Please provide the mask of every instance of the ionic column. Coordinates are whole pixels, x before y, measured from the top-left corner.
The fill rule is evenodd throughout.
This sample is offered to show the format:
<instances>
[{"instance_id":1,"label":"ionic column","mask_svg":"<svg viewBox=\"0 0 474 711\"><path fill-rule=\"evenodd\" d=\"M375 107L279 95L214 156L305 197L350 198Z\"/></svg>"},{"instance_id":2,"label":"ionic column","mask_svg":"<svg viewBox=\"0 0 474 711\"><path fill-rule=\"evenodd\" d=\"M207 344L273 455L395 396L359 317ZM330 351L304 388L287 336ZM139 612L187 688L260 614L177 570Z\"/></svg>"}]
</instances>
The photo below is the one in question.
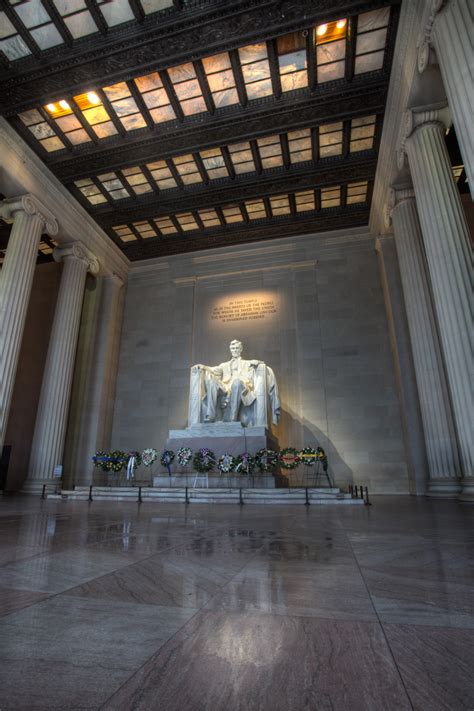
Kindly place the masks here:
<instances>
[{"instance_id":1,"label":"ionic column","mask_svg":"<svg viewBox=\"0 0 474 711\"><path fill-rule=\"evenodd\" d=\"M28 477L24 487L24 491L37 491L42 484L52 479L54 466L62 463L65 436L77 341L86 275L88 270L95 275L99 270L98 260L81 243L77 242L54 251L53 255L56 261L63 260L64 264L43 379L32 445Z\"/></svg>"},{"instance_id":2,"label":"ionic column","mask_svg":"<svg viewBox=\"0 0 474 711\"><path fill-rule=\"evenodd\" d=\"M473 7L470 0L432 0L431 12L418 47L418 67L420 72L424 71L429 61L429 48L431 43L435 50L450 108L452 112L457 137L464 163L471 193L474 199L474 70L474 57L473 44L474 30Z\"/></svg>"},{"instance_id":3,"label":"ionic column","mask_svg":"<svg viewBox=\"0 0 474 711\"><path fill-rule=\"evenodd\" d=\"M461 491L460 480L461 476L455 434L443 364L437 334L429 287L424 262L421 233L413 189L391 189L391 216L393 227L409 329L425 439L429 473L427 495L454 499Z\"/></svg>"},{"instance_id":4,"label":"ionic column","mask_svg":"<svg viewBox=\"0 0 474 711\"><path fill-rule=\"evenodd\" d=\"M8 222L13 222L5 258L1 271L0 284L0 455L3 446L15 377L35 268L41 234L44 230L53 237L58 231L58 225L54 216L33 195L24 195L19 197L5 200L0 205L0 216Z\"/></svg>"},{"instance_id":5,"label":"ionic column","mask_svg":"<svg viewBox=\"0 0 474 711\"><path fill-rule=\"evenodd\" d=\"M408 157L414 188L431 282L433 297L448 380L458 441L462 472L464 478L462 496L474 495L473 462L473 412L470 386L472 370L472 319L471 296L472 290L470 265L472 257L468 229L458 191L452 176L448 155L444 140L445 126L450 123L445 110L407 111L404 147Z\"/></svg>"}]
</instances>

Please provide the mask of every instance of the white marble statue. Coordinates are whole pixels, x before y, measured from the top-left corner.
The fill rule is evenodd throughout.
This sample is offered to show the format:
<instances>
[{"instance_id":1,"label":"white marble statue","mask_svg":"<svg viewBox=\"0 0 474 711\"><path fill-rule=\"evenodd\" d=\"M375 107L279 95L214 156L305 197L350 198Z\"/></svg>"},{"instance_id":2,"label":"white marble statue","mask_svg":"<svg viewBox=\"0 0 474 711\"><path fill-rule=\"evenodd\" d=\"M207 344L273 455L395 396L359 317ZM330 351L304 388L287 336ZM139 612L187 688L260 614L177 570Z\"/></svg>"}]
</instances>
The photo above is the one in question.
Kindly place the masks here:
<instances>
[{"instance_id":1,"label":"white marble statue","mask_svg":"<svg viewBox=\"0 0 474 711\"><path fill-rule=\"evenodd\" d=\"M241 356L243 345L239 340L233 340L230 344L231 360L216 366L207 366L200 363L191 367L191 375L188 425L217 421L232 422L239 421L245 426L268 426L268 400L271 407L271 417L273 424L278 424L280 413L280 404L276 380L272 369L259 360L244 360Z\"/></svg>"}]
</instances>

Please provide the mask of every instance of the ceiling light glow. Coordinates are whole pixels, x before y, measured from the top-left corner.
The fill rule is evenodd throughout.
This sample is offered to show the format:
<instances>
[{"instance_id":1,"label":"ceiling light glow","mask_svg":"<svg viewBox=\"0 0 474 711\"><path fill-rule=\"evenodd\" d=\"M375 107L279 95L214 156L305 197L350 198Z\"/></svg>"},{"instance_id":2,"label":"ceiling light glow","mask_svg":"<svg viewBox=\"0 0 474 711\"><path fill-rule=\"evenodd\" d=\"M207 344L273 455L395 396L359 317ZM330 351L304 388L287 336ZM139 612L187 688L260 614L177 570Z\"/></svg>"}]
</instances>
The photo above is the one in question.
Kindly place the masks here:
<instances>
[{"instance_id":1,"label":"ceiling light glow","mask_svg":"<svg viewBox=\"0 0 474 711\"><path fill-rule=\"evenodd\" d=\"M60 100L59 103L60 108L61 108L64 110L68 110L71 108L66 100Z\"/></svg>"},{"instance_id":2,"label":"ceiling light glow","mask_svg":"<svg viewBox=\"0 0 474 711\"><path fill-rule=\"evenodd\" d=\"M323 24L317 27L317 34L318 36L322 36L327 32L328 26L327 24Z\"/></svg>"},{"instance_id":3,"label":"ceiling light glow","mask_svg":"<svg viewBox=\"0 0 474 711\"><path fill-rule=\"evenodd\" d=\"M56 110L55 107L56 106L52 103L51 103L46 106L46 107L48 111L52 113L53 112Z\"/></svg>"},{"instance_id":4,"label":"ceiling light glow","mask_svg":"<svg viewBox=\"0 0 474 711\"><path fill-rule=\"evenodd\" d=\"M340 30L344 28L346 24L346 19L342 19L338 21L336 25L337 29L339 29Z\"/></svg>"},{"instance_id":5,"label":"ceiling light glow","mask_svg":"<svg viewBox=\"0 0 474 711\"><path fill-rule=\"evenodd\" d=\"M90 103L93 104L99 104L100 102L100 100L98 96L95 92L92 91L87 93L87 97Z\"/></svg>"}]
</instances>

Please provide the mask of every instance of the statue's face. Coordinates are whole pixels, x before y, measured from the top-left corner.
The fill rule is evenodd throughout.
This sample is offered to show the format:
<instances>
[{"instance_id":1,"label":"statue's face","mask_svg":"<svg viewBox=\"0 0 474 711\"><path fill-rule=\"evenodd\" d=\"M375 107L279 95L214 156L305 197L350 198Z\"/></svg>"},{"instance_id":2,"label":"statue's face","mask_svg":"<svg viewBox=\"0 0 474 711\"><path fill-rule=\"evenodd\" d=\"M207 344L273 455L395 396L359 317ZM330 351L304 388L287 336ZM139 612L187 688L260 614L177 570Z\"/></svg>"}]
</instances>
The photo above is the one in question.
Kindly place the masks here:
<instances>
[{"instance_id":1,"label":"statue's face","mask_svg":"<svg viewBox=\"0 0 474 711\"><path fill-rule=\"evenodd\" d=\"M239 357L243 349L242 343L238 341L232 341L230 344L230 350L232 357Z\"/></svg>"}]
</instances>

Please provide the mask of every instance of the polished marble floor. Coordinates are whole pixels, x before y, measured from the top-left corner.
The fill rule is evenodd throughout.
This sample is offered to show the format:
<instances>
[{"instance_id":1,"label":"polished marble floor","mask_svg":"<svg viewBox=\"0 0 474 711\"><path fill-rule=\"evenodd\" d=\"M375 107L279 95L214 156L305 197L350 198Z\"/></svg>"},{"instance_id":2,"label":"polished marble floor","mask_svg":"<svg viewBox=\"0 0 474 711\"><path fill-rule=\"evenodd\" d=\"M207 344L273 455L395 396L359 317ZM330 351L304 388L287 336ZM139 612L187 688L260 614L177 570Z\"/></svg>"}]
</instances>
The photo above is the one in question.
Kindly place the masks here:
<instances>
[{"instance_id":1,"label":"polished marble floor","mask_svg":"<svg viewBox=\"0 0 474 711\"><path fill-rule=\"evenodd\" d=\"M457 503L400 497L375 498L373 507L320 506L302 507L162 504L59 502L0 496L0 709L65 710L88 709L158 711L383 711L474 710L474 507Z\"/></svg>"}]
</instances>

